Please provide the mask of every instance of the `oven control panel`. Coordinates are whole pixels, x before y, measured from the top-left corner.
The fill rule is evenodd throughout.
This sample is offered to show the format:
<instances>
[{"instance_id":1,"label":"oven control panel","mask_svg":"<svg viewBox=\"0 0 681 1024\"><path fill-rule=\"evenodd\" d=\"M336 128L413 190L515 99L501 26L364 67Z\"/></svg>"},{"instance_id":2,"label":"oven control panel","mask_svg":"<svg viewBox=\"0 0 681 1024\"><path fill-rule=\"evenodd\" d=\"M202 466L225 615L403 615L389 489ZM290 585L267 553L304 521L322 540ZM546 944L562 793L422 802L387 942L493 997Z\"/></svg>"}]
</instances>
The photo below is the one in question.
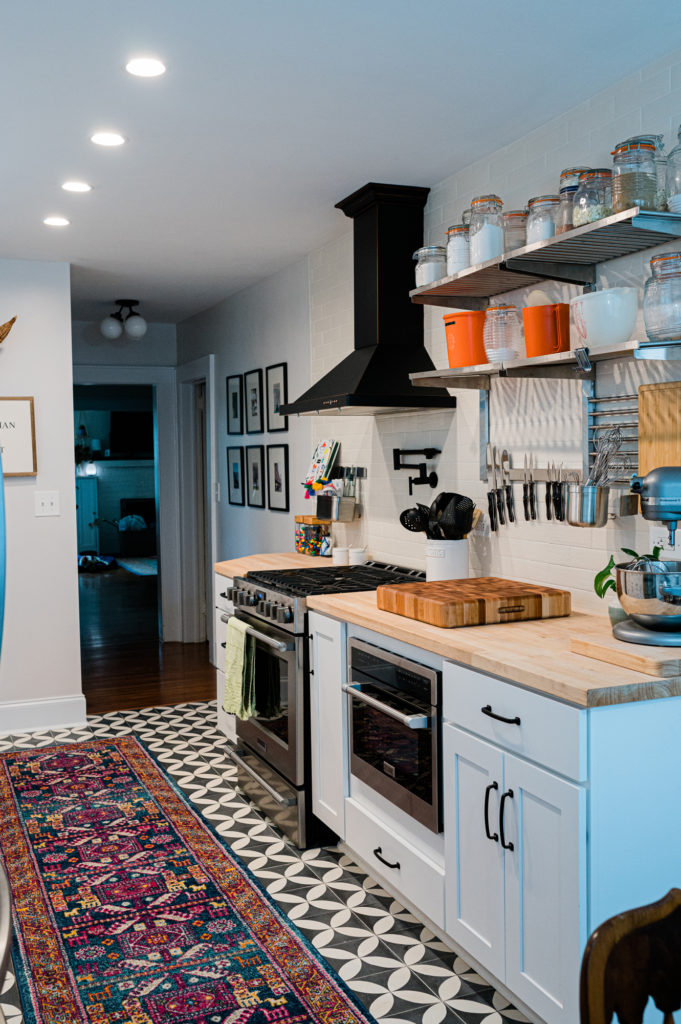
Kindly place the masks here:
<instances>
[{"instance_id":1,"label":"oven control panel","mask_svg":"<svg viewBox=\"0 0 681 1024\"><path fill-rule=\"evenodd\" d=\"M249 584L246 579L236 578L233 587L228 590L228 596L233 602L235 608L241 608L250 614L281 626L288 631L297 632L298 622L302 631L305 610L304 601L301 608L297 607L301 604L300 599L286 596L270 590L265 590L254 584Z\"/></svg>"}]
</instances>

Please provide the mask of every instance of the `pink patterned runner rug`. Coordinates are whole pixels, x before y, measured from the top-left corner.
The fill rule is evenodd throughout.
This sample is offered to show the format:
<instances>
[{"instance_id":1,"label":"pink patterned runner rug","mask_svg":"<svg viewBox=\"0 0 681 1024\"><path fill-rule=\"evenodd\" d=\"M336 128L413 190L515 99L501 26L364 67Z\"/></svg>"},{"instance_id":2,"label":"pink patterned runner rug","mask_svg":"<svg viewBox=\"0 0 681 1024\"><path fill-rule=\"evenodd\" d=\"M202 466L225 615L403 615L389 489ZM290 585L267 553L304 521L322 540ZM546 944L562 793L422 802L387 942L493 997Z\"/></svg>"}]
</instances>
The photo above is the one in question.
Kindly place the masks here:
<instances>
[{"instance_id":1,"label":"pink patterned runner rug","mask_svg":"<svg viewBox=\"0 0 681 1024\"><path fill-rule=\"evenodd\" d=\"M253 877L205 823L133 736L0 754L0 851L9 875L14 904L15 962L27 1024L296 1024L371 1024L371 1020L341 982L272 902Z\"/></svg>"}]
</instances>

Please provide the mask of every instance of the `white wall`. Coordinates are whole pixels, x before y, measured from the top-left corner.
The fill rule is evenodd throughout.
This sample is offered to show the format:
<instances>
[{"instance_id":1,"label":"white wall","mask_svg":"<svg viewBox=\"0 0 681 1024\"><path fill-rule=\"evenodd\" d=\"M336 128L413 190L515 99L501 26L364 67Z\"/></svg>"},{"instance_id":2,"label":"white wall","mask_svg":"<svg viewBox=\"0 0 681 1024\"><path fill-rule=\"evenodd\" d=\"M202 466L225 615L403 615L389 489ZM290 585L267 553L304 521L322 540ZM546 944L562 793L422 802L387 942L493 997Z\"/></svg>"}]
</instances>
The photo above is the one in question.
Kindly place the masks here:
<instances>
[{"instance_id":1,"label":"white wall","mask_svg":"<svg viewBox=\"0 0 681 1024\"><path fill-rule=\"evenodd\" d=\"M16 314L18 320L0 350L0 369L3 395L34 396L38 476L11 478L4 481L7 519L7 586L3 644L0 659L0 732L12 732L85 721L85 705L81 689L77 579L69 270L67 264L0 260L0 323ZM34 517L34 496L37 489L59 491L60 516L39 518Z\"/></svg>"},{"instance_id":2,"label":"white wall","mask_svg":"<svg viewBox=\"0 0 681 1024\"><path fill-rule=\"evenodd\" d=\"M292 550L294 542L294 514L308 511L300 485L310 462L310 426L304 418L289 418L288 432L226 435L225 377L259 368L263 370L263 389L265 393L265 367L287 361L289 397L296 397L308 387L310 378L309 297L307 261L300 261L200 314L178 325L178 365L215 353L217 475L221 497L218 507L218 556L220 560L248 553ZM269 444L289 444L290 513L228 505L226 447Z\"/></svg>"},{"instance_id":3,"label":"white wall","mask_svg":"<svg viewBox=\"0 0 681 1024\"><path fill-rule=\"evenodd\" d=\"M149 323L147 333L143 339L137 341L129 340L123 335L117 341L109 341L102 336L99 330L99 322L72 321L73 357L73 364L149 366L154 365L175 366L177 357L176 329L175 324Z\"/></svg>"}]
</instances>

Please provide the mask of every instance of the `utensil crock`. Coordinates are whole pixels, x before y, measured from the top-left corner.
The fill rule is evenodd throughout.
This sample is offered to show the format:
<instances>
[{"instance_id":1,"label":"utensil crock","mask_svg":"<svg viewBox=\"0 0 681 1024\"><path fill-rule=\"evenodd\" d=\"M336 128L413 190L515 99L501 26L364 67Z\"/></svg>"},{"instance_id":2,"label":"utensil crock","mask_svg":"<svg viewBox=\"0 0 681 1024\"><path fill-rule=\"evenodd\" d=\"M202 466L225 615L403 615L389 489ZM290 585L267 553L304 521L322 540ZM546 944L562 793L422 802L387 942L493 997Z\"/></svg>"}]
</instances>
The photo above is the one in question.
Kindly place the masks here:
<instances>
[{"instance_id":1,"label":"utensil crock","mask_svg":"<svg viewBox=\"0 0 681 1024\"><path fill-rule=\"evenodd\" d=\"M608 516L609 487L571 483L569 487L568 498L568 523L573 526L584 527L602 527L606 525Z\"/></svg>"}]
</instances>

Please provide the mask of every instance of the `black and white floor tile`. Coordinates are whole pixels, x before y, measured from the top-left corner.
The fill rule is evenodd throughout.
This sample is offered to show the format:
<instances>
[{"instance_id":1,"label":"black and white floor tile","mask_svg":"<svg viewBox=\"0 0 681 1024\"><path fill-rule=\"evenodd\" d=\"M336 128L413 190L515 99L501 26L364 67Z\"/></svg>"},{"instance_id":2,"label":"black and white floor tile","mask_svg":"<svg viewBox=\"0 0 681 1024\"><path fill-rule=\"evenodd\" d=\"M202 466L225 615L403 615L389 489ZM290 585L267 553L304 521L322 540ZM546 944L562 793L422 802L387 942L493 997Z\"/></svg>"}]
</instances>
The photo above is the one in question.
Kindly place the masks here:
<instances>
[{"instance_id":1,"label":"black and white floor tile","mask_svg":"<svg viewBox=\"0 0 681 1024\"><path fill-rule=\"evenodd\" d=\"M246 864L288 916L381 1024L523 1024L527 1019L455 953L340 850L331 847L299 851L269 823L236 789L236 770L223 754L224 737L216 727L215 701L91 716L83 728L0 736L0 751L132 734L140 738L201 813ZM0 994L0 1009L9 1024L23 1024L17 988L10 974Z\"/></svg>"}]
</instances>

